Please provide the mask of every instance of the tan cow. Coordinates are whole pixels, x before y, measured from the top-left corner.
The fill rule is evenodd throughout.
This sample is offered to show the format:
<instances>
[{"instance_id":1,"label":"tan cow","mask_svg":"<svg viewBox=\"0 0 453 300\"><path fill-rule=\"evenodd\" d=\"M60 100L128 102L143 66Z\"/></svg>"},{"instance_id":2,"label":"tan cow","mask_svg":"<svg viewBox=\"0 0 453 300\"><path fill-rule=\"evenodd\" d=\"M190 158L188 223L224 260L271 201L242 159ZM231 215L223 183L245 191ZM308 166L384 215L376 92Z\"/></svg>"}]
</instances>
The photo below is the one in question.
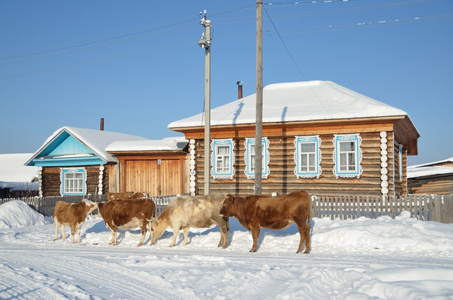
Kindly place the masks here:
<instances>
[{"instance_id":1,"label":"tan cow","mask_svg":"<svg viewBox=\"0 0 453 300\"><path fill-rule=\"evenodd\" d=\"M274 197L268 196L257 196L255 195L243 197L228 195L219 213L227 217L236 217L241 224L247 229L251 231L253 239L253 245L250 252L256 252L257 248L257 242L261 228L278 229L283 229L289 227L292 223L296 223L300 234L300 242L297 253L301 252L305 242L306 245L304 253L309 253L311 248L310 239L310 216L311 200L309 195L304 191L298 191L288 194Z\"/></svg>"},{"instance_id":2,"label":"tan cow","mask_svg":"<svg viewBox=\"0 0 453 300\"><path fill-rule=\"evenodd\" d=\"M184 246L188 241L189 228L207 228L214 224L218 224L220 229L220 241L217 247L227 248L228 244L228 233L229 227L228 218L222 217L219 213L223 202L226 196L220 195L210 195L208 196L183 196L173 199L159 217L155 218L150 221L151 225L151 230L153 231L151 245L154 245L156 240L161 237L167 227L173 228L173 240L169 247L175 246L177 236L182 228L184 236Z\"/></svg>"},{"instance_id":3,"label":"tan cow","mask_svg":"<svg viewBox=\"0 0 453 300\"><path fill-rule=\"evenodd\" d=\"M117 245L117 230L118 228L126 230L132 229L140 227L141 231L141 238L138 246L143 246L144 241L147 230L148 220L155 216L155 203L150 199L135 199L133 200L110 200L106 202L99 203L99 213L103 218L107 228L112 231L112 236L109 244L113 245Z\"/></svg>"},{"instance_id":4,"label":"tan cow","mask_svg":"<svg viewBox=\"0 0 453 300\"><path fill-rule=\"evenodd\" d=\"M93 211L98 208L98 204L94 202L87 200L82 200L84 201L74 204L69 203L62 201L58 201L55 206L54 213L55 235L55 240L59 239L58 238L58 227L62 227L61 228L62 239L66 239L65 232L65 226L69 226L71 229L71 243L74 243L74 237L76 228L78 234L77 241L80 245L81 241L80 236L80 229L85 220L87 215Z\"/></svg>"}]
</instances>

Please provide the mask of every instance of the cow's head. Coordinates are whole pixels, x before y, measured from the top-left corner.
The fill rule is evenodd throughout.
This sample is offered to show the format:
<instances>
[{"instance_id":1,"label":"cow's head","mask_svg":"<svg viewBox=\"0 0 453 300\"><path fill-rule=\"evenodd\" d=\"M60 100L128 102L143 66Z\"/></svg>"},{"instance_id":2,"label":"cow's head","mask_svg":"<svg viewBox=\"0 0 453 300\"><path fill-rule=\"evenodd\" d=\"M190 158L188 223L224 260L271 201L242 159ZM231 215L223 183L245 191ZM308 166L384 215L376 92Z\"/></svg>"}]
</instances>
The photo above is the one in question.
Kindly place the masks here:
<instances>
[{"instance_id":1,"label":"cow's head","mask_svg":"<svg viewBox=\"0 0 453 300\"><path fill-rule=\"evenodd\" d=\"M235 200L235 196L228 194L225 199L223 203L222 207L220 210L220 214L224 216L225 217L231 217L231 208L233 205Z\"/></svg>"},{"instance_id":2,"label":"cow's head","mask_svg":"<svg viewBox=\"0 0 453 300\"><path fill-rule=\"evenodd\" d=\"M162 236L166 228L166 226L157 226L159 225L158 218L156 217L154 217L150 219L147 219L151 237L151 241L150 245L154 245L156 242L156 240Z\"/></svg>"},{"instance_id":3,"label":"cow's head","mask_svg":"<svg viewBox=\"0 0 453 300\"><path fill-rule=\"evenodd\" d=\"M87 214L91 213L93 211L98 208L98 204L99 203L95 202L85 199L83 199L82 202L86 204L85 205L88 209L88 210Z\"/></svg>"},{"instance_id":4,"label":"cow's head","mask_svg":"<svg viewBox=\"0 0 453 300\"><path fill-rule=\"evenodd\" d=\"M152 217L154 218L148 219L147 220L149 223L149 228L152 233L154 232L158 224L158 220L157 217Z\"/></svg>"}]
</instances>

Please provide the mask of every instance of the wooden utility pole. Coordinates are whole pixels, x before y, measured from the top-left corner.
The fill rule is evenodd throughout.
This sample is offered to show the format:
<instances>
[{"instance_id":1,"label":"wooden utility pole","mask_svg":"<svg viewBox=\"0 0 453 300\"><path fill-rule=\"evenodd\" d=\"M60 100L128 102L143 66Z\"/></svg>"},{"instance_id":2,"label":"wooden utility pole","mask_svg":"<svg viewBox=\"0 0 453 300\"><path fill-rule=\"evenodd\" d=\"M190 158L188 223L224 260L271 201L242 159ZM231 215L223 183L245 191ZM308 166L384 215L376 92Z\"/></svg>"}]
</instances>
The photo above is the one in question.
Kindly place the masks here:
<instances>
[{"instance_id":1,"label":"wooden utility pole","mask_svg":"<svg viewBox=\"0 0 453 300\"><path fill-rule=\"evenodd\" d=\"M205 99L204 97L205 105L205 116L204 145L204 157L205 155L204 164L204 195L210 195L210 100L211 94L210 90L211 86L211 76L210 72L211 66L210 52L211 40L211 21L206 19L206 11L204 11L204 16L201 21L201 23L205 28L205 32L199 42L198 41L199 46L205 49Z\"/></svg>"},{"instance_id":2,"label":"wooden utility pole","mask_svg":"<svg viewBox=\"0 0 453 300\"><path fill-rule=\"evenodd\" d=\"M256 122L255 145L255 195L261 195L262 191L262 140L263 96L263 21L262 16L263 4L262 0L257 0L256 25L257 29L256 40Z\"/></svg>"}]
</instances>

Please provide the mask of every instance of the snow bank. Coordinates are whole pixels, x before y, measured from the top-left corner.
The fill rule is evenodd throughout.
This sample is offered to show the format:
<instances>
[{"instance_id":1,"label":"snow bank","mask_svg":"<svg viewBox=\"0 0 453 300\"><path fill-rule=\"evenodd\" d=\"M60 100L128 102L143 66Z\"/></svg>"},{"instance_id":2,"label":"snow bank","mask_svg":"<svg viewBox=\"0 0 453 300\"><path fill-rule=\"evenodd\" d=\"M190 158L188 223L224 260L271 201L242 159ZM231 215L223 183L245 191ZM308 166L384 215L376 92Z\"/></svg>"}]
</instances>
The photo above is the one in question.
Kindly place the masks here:
<instances>
[{"instance_id":1,"label":"snow bank","mask_svg":"<svg viewBox=\"0 0 453 300\"><path fill-rule=\"evenodd\" d=\"M21 227L36 225L43 225L47 223L45 220L44 216L32 209L27 204L22 201L11 201L4 204L0 205L0 229L8 228Z\"/></svg>"}]
</instances>

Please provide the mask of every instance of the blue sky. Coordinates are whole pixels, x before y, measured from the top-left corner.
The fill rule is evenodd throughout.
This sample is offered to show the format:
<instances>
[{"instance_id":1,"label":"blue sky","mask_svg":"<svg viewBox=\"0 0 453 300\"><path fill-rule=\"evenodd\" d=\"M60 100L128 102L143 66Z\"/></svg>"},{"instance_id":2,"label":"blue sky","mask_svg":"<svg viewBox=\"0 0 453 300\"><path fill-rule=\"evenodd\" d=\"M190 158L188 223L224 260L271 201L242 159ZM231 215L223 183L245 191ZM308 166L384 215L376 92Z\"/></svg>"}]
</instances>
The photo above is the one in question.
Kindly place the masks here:
<instances>
[{"instance_id":1,"label":"blue sky","mask_svg":"<svg viewBox=\"0 0 453 300\"><path fill-rule=\"evenodd\" d=\"M212 23L211 106L216 107L237 99L237 81L244 81L244 96L255 93L256 38L256 1L233 0L225 1L150 1L142 0L126 1L112 0L46 1L0 0L0 129L0 153L35 152L54 131L63 126L69 126L98 129L101 117L105 119L105 130L132 134L154 139L182 135L167 129L168 123L203 112L204 84L204 51L197 43L205 29L200 23L200 11L206 10ZM273 83L312 80L329 80L407 112L420 133L418 156L409 157L409 165L442 160L453 156L453 144L451 118L453 107L452 85L453 81L453 0L360 0L334 1L308 1L264 1L264 85Z\"/></svg>"}]
</instances>

